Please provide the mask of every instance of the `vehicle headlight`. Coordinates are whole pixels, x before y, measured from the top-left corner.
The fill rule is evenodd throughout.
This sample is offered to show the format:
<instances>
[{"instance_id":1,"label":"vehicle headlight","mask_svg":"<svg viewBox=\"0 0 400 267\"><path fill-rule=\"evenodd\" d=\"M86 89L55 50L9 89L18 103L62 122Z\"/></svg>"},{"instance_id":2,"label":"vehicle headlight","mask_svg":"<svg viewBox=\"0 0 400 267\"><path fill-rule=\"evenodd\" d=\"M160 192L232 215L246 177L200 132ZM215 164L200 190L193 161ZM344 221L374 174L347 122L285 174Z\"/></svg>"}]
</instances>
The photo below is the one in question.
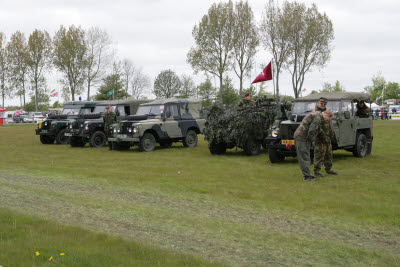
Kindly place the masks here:
<instances>
[{"instance_id":1,"label":"vehicle headlight","mask_svg":"<svg viewBox=\"0 0 400 267\"><path fill-rule=\"evenodd\" d=\"M131 133L132 133L132 128L128 128L128 132Z\"/></svg>"},{"instance_id":2,"label":"vehicle headlight","mask_svg":"<svg viewBox=\"0 0 400 267\"><path fill-rule=\"evenodd\" d=\"M47 122L44 122L44 126L47 126Z\"/></svg>"},{"instance_id":3,"label":"vehicle headlight","mask_svg":"<svg viewBox=\"0 0 400 267\"><path fill-rule=\"evenodd\" d=\"M86 129L88 132L89 128L89 127L86 123L85 127L85 131Z\"/></svg>"},{"instance_id":4,"label":"vehicle headlight","mask_svg":"<svg viewBox=\"0 0 400 267\"><path fill-rule=\"evenodd\" d=\"M278 135L278 130L273 130L271 133L272 137L277 137Z\"/></svg>"},{"instance_id":5,"label":"vehicle headlight","mask_svg":"<svg viewBox=\"0 0 400 267\"><path fill-rule=\"evenodd\" d=\"M80 124L80 128L83 128L83 124Z\"/></svg>"},{"instance_id":6,"label":"vehicle headlight","mask_svg":"<svg viewBox=\"0 0 400 267\"><path fill-rule=\"evenodd\" d=\"M120 129L117 129L117 133L120 133Z\"/></svg>"}]
</instances>

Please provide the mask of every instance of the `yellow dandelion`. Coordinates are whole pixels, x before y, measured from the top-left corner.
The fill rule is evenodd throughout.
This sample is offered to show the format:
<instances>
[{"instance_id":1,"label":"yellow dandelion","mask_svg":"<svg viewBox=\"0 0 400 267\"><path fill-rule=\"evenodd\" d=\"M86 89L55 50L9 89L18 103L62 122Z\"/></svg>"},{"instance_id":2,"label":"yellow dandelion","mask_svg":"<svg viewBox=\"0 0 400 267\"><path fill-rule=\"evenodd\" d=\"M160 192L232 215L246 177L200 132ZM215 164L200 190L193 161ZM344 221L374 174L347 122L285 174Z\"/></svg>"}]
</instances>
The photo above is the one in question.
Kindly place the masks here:
<instances>
[{"instance_id":1,"label":"yellow dandelion","mask_svg":"<svg viewBox=\"0 0 400 267\"><path fill-rule=\"evenodd\" d=\"M40 254L37 250L35 253L36 256L39 256Z\"/></svg>"},{"instance_id":2,"label":"yellow dandelion","mask_svg":"<svg viewBox=\"0 0 400 267\"><path fill-rule=\"evenodd\" d=\"M60 253L61 256L66 255L64 253Z\"/></svg>"},{"instance_id":3,"label":"yellow dandelion","mask_svg":"<svg viewBox=\"0 0 400 267\"><path fill-rule=\"evenodd\" d=\"M52 255L49 259L50 262L53 258Z\"/></svg>"}]
</instances>

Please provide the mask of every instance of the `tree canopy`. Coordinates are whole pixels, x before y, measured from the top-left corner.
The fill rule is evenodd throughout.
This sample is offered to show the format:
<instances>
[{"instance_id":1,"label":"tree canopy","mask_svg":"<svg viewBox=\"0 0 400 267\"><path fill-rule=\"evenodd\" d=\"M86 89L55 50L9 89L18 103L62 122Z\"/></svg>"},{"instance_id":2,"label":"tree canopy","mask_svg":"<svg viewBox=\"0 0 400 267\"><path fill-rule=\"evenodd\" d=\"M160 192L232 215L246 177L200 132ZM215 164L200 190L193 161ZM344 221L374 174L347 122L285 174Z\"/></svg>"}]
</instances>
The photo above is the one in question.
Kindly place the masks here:
<instances>
[{"instance_id":1,"label":"tree canopy","mask_svg":"<svg viewBox=\"0 0 400 267\"><path fill-rule=\"evenodd\" d=\"M158 98L170 98L178 94L180 89L181 89L181 82L178 76L171 70L165 70L160 73L159 73L154 82L154 87L153 92L156 96Z\"/></svg>"}]
</instances>

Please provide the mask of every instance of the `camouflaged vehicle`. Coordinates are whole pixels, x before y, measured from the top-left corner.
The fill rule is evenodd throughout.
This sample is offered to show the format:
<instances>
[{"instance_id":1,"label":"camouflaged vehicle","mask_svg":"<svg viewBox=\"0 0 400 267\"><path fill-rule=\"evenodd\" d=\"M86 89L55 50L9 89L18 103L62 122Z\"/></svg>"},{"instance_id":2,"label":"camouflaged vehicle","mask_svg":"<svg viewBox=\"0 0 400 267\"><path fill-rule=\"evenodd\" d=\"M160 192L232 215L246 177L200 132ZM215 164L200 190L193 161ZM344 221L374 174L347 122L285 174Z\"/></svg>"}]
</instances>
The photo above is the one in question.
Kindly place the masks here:
<instances>
[{"instance_id":1,"label":"camouflaged vehicle","mask_svg":"<svg viewBox=\"0 0 400 267\"><path fill-rule=\"evenodd\" d=\"M373 120L371 116L368 118L359 118L355 116L356 112L356 103L359 101L369 102L370 98L368 94L355 92L333 92L331 93L321 93L313 94L295 100L291 112L290 119L281 122L275 121L272 128L268 132L268 136L265 141L271 163L276 163L281 162L284 158L289 156L296 157L296 149L295 142L293 138L294 133L305 116L313 111L320 97L324 97L328 99L326 108L334 113L332 120L335 135L335 139L332 143L333 150L342 149L351 152L357 157L364 157L372 152L373 130Z\"/></svg>"},{"instance_id":2,"label":"camouflaged vehicle","mask_svg":"<svg viewBox=\"0 0 400 267\"><path fill-rule=\"evenodd\" d=\"M105 101L98 103L91 114L84 114L79 116L74 120L72 120L68 123L65 135L70 137L70 143L71 147L83 147L87 143L89 143L90 147L103 147L106 143L106 136L104 130L104 122L103 117L107 106L111 106L117 117L117 121L123 120L127 118L127 116L136 114L136 112L140 104L150 102L150 100L125 99L127 100L115 100Z\"/></svg>"},{"instance_id":3,"label":"camouflaged vehicle","mask_svg":"<svg viewBox=\"0 0 400 267\"><path fill-rule=\"evenodd\" d=\"M113 149L119 150L128 149L132 146L138 145L140 151L148 152L153 151L158 143L163 147L167 147L171 146L173 142L182 142L185 147L196 147L198 140L197 134L204 133L205 121L203 117L201 100L197 99L178 99L173 98L169 99L162 99L153 101L139 106L137 113L133 116L128 116L126 120L123 120L118 123L111 126L112 137L107 139L113 143Z\"/></svg>"},{"instance_id":4,"label":"camouflaged vehicle","mask_svg":"<svg viewBox=\"0 0 400 267\"><path fill-rule=\"evenodd\" d=\"M72 101L64 104L62 113L58 115L52 115L47 118L44 122L38 124L38 128L36 130L36 135L40 135L40 140L42 144L53 144L55 140L57 144L68 144L71 137L65 136L67 125L70 121L76 119L80 115L92 113L96 105L100 101Z\"/></svg>"}]
</instances>

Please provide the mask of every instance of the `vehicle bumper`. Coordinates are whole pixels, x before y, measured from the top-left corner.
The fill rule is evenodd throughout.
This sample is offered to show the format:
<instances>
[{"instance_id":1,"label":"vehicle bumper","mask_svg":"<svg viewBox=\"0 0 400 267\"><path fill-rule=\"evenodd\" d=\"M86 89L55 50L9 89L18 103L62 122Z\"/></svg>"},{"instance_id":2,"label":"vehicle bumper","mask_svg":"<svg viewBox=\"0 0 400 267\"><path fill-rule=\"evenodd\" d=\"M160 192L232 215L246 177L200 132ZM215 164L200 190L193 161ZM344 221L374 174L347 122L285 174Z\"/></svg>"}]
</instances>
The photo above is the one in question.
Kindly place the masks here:
<instances>
[{"instance_id":1,"label":"vehicle bumper","mask_svg":"<svg viewBox=\"0 0 400 267\"><path fill-rule=\"evenodd\" d=\"M35 129L36 135L48 135L55 136L55 133L49 130L37 129Z\"/></svg>"},{"instance_id":2,"label":"vehicle bumper","mask_svg":"<svg viewBox=\"0 0 400 267\"><path fill-rule=\"evenodd\" d=\"M118 142L138 142L140 141L139 137L111 137L107 139L109 140L107 141Z\"/></svg>"}]
</instances>

